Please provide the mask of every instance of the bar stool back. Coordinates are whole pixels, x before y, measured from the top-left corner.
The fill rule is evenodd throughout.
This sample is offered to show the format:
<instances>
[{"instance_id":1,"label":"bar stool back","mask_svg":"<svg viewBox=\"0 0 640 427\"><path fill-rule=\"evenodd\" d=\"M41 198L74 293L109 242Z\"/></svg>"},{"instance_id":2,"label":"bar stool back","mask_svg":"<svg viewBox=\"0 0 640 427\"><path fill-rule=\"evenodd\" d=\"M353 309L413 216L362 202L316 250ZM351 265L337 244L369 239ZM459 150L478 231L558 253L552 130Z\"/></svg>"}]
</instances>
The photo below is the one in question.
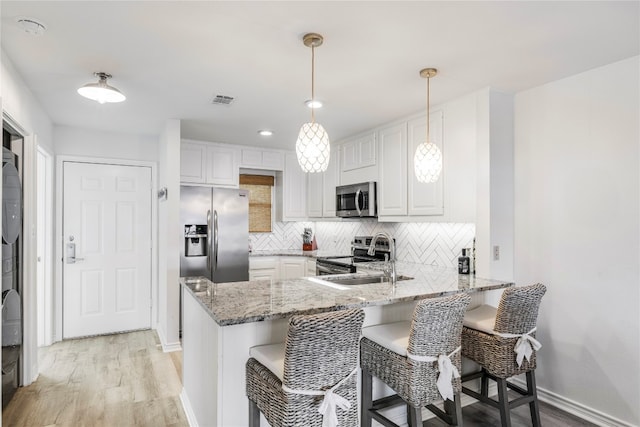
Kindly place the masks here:
<instances>
[{"instance_id":1,"label":"bar stool back","mask_svg":"<svg viewBox=\"0 0 640 427\"><path fill-rule=\"evenodd\" d=\"M510 409L529 403L533 426L540 426L540 419L534 372L536 365L536 351L542 346L535 338L537 320L540 302L547 289L541 284L534 285L508 288L503 292L498 308L487 306L481 306L469 311L465 316L462 338L462 355L479 364L482 369L479 373L466 374L461 381L465 382L474 379L481 378L481 387L480 394L464 386L462 392L499 409L501 414L502 426L511 426ZM526 390L514 384L507 382L507 378L526 373L527 385ZM498 388L498 402L488 396L488 378L496 381ZM524 396L510 402L507 393L507 387Z\"/></svg>"},{"instance_id":2,"label":"bar stool back","mask_svg":"<svg viewBox=\"0 0 640 427\"><path fill-rule=\"evenodd\" d=\"M322 427L324 417L326 425L353 426L357 424L357 382L358 348L364 314L362 310L354 309L312 315L292 316L285 343L254 347L250 351L251 356L246 365L246 392L249 399L250 427L260 426L260 411L272 427L288 426Z\"/></svg>"}]
</instances>

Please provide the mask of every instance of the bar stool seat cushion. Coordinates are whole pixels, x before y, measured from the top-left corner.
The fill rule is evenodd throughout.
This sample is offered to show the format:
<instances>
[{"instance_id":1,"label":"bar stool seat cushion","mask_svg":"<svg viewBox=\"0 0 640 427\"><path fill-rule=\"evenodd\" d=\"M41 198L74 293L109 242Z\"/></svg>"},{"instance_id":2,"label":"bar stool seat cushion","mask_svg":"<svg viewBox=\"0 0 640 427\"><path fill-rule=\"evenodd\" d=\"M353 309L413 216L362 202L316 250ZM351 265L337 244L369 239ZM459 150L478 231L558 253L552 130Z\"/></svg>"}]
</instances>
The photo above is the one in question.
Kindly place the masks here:
<instances>
[{"instance_id":1,"label":"bar stool seat cushion","mask_svg":"<svg viewBox=\"0 0 640 427\"><path fill-rule=\"evenodd\" d=\"M257 346L250 348L249 354L268 369L281 381L283 381L284 375L285 344L284 342L274 344Z\"/></svg>"},{"instance_id":2,"label":"bar stool seat cushion","mask_svg":"<svg viewBox=\"0 0 640 427\"><path fill-rule=\"evenodd\" d=\"M494 329L497 312L497 308L489 305L481 305L466 312L463 321L463 326L480 331L490 334L494 334Z\"/></svg>"},{"instance_id":3,"label":"bar stool seat cushion","mask_svg":"<svg viewBox=\"0 0 640 427\"><path fill-rule=\"evenodd\" d=\"M367 327L363 328L362 333L363 337L367 338L372 341L402 356L407 356L407 348L409 341L411 322L405 321Z\"/></svg>"}]
</instances>

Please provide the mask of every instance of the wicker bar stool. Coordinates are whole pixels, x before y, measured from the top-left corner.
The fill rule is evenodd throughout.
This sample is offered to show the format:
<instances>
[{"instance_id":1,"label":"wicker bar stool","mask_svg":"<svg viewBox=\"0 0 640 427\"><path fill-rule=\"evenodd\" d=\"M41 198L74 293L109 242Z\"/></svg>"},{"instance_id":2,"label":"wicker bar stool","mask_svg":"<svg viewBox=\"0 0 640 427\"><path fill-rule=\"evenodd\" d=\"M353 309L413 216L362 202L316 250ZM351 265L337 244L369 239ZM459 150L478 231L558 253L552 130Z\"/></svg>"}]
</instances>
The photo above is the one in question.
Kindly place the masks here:
<instances>
[{"instance_id":1,"label":"wicker bar stool","mask_svg":"<svg viewBox=\"0 0 640 427\"><path fill-rule=\"evenodd\" d=\"M535 380L536 352L542 346L535 338L536 325L540 302L547 289L542 283L528 286L508 288L503 292L498 308L483 305L467 312L462 333L462 355L478 363L482 368L480 372L464 375L462 382L478 378L482 379L480 394L463 386L463 392L500 410L500 414L503 427L511 427L510 409L528 403L530 407L531 418L534 426L541 426ZM527 390L507 381L510 377L526 373ZM498 402L488 396L488 378L496 381L498 388ZM514 390L522 396L509 402L508 388Z\"/></svg>"},{"instance_id":2,"label":"wicker bar stool","mask_svg":"<svg viewBox=\"0 0 640 427\"><path fill-rule=\"evenodd\" d=\"M460 353L462 320L471 299L468 294L458 294L453 296L420 301L415 308L411 322L399 322L363 328L363 337L360 344L362 377L361 382L362 397L361 414L361 426L371 427L373 419L386 426L398 426L378 411L401 403L407 406L407 421L410 427L422 426L421 407L426 407L450 425L461 425L460 382L461 357ZM397 394L372 401L372 376L377 377L393 389ZM445 412L432 404L444 398L445 402Z\"/></svg>"},{"instance_id":3,"label":"wicker bar stool","mask_svg":"<svg viewBox=\"0 0 640 427\"><path fill-rule=\"evenodd\" d=\"M292 316L285 343L254 347L250 349L250 357L246 364L246 391L249 401L249 427L260 426L260 411L272 427L316 427L341 425L347 427L357 425L357 381L358 349L364 315L362 310L354 309L311 315Z\"/></svg>"}]
</instances>

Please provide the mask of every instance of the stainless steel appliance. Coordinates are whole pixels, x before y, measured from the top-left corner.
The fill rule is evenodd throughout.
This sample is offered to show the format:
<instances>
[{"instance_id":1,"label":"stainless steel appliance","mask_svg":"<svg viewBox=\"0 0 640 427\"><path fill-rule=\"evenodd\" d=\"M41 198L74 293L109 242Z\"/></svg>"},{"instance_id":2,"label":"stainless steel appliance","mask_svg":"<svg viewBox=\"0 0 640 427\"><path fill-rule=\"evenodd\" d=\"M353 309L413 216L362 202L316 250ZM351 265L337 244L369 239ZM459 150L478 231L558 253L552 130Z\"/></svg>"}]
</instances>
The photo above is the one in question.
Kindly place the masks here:
<instances>
[{"instance_id":1,"label":"stainless steel appliance","mask_svg":"<svg viewBox=\"0 0 640 427\"><path fill-rule=\"evenodd\" d=\"M378 261L385 261L389 259L390 251L389 243L385 240L377 240L374 253L371 257L367 252L370 244L373 238L372 236L355 236L351 244L351 256L323 257L317 258L316 263L316 275L329 275L336 274L355 273L357 269L355 263L362 263Z\"/></svg>"},{"instance_id":2,"label":"stainless steel appliance","mask_svg":"<svg viewBox=\"0 0 640 427\"><path fill-rule=\"evenodd\" d=\"M181 227L182 237L180 265L180 276L204 276L217 283L243 281L249 279L248 220L248 191L243 190L190 186L181 186Z\"/></svg>"},{"instance_id":3,"label":"stainless steel appliance","mask_svg":"<svg viewBox=\"0 0 640 427\"><path fill-rule=\"evenodd\" d=\"M346 185L336 187L336 216L347 218L377 217L377 201L376 182L367 182L363 183Z\"/></svg>"}]
</instances>

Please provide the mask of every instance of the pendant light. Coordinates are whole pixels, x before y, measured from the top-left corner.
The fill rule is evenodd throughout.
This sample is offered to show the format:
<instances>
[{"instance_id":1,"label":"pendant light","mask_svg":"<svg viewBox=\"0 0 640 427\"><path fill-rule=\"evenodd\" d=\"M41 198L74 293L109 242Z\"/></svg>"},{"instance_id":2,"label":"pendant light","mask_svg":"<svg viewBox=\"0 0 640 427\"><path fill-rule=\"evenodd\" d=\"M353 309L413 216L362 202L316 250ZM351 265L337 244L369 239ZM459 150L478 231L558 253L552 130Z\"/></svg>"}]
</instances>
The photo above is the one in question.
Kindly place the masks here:
<instances>
[{"instance_id":1,"label":"pendant light","mask_svg":"<svg viewBox=\"0 0 640 427\"><path fill-rule=\"evenodd\" d=\"M430 140L429 100L430 79L437 74L436 68L427 68L420 71L420 76L427 79L427 101L426 124L426 140L417 147L414 157L414 171L418 181L424 183L433 183L439 180L442 169L443 162L442 153L438 146Z\"/></svg>"},{"instance_id":2,"label":"pendant light","mask_svg":"<svg viewBox=\"0 0 640 427\"><path fill-rule=\"evenodd\" d=\"M110 74L102 72L95 72L94 75L100 79L97 83L89 83L79 88L77 91L80 95L89 99L99 102L100 104L121 102L126 99L125 95L123 94L116 88L107 84L107 79L112 77Z\"/></svg>"},{"instance_id":3,"label":"pendant light","mask_svg":"<svg viewBox=\"0 0 640 427\"><path fill-rule=\"evenodd\" d=\"M330 156L330 144L329 137L323 126L315 122L315 108L311 108L311 122L305 123L301 127L296 144L296 151L298 162L303 171L310 173L324 172L328 167ZM315 48L323 44L323 38L320 34L310 33L303 36L303 41L304 45L312 48L312 73L311 84L312 94L311 101L315 101L314 82Z\"/></svg>"}]
</instances>

